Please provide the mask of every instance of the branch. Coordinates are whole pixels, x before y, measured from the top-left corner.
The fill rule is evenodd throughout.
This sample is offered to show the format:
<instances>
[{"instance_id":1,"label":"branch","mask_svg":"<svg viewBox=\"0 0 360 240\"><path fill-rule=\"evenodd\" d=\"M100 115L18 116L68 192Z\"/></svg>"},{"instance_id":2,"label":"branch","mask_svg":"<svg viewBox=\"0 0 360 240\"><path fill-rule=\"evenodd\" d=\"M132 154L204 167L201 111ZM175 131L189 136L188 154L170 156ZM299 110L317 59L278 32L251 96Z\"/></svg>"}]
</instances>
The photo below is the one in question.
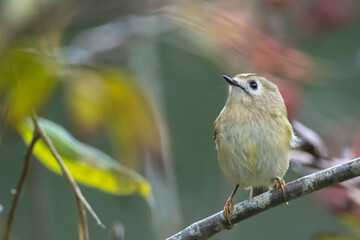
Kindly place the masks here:
<instances>
[{"instance_id":1,"label":"branch","mask_svg":"<svg viewBox=\"0 0 360 240\"><path fill-rule=\"evenodd\" d=\"M40 137L39 133L37 129L38 128L34 128L34 131L32 140L27 149L24 161L24 164L20 178L16 188L14 191L14 197L12 201L9 214L6 223L5 233L3 239L4 240L10 239L9 238L10 234L14 215L17 204L25 179L27 175L30 163L31 157L32 152L36 142Z\"/></svg>"},{"instance_id":2,"label":"branch","mask_svg":"<svg viewBox=\"0 0 360 240\"><path fill-rule=\"evenodd\" d=\"M338 183L360 176L360 158L358 158L348 162L305 176L289 183L285 185L286 193L286 199L289 201L303 196L334 184ZM286 202L283 197L281 189L273 189L249 200L244 201L234 206L234 209L231 218L231 222L234 224L260 213L264 211ZM178 233L166 239L169 240L185 240L206 239L223 230L230 227L229 224L223 215L223 211L219 212L195 223L194 223Z\"/></svg>"},{"instance_id":3,"label":"branch","mask_svg":"<svg viewBox=\"0 0 360 240\"><path fill-rule=\"evenodd\" d=\"M46 132L43 131L35 113L33 113L32 118L34 125L35 129L38 129L38 132L46 146L47 146L56 160L60 167L63 175L68 181L75 195L77 203L79 215L79 235L81 240L88 239L88 234L86 217L86 213L84 207L85 206L86 208L97 222L97 224L104 228L104 226L101 221L83 195L79 187L71 174L67 168L61 157L58 153L49 137L47 136Z\"/></svg>"}]
</instances>

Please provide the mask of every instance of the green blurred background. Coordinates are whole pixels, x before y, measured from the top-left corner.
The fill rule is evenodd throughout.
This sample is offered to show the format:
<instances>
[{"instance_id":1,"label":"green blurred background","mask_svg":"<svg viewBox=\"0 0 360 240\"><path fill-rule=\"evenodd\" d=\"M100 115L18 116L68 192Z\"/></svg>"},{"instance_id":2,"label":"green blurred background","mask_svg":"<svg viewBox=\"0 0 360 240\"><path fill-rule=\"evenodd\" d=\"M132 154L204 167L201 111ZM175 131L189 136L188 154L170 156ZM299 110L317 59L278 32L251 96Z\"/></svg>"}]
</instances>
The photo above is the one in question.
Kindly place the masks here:
<instances>
[{"instance_id":1,"label":"green blurred background","mask_svg":"<svg viewBox=\"0 0 360 240\"><path fill-rule=\"evenodd\" d=\"M7 50L16 42L21 42L26 48L44 52L61 65L61 71L56 76L56 87L35 107L40 115L64 126L77 138L107 153L125 165L139 171L152 185L156 206L151 209L146 201L139 195L121 196L110 195L96 189L80 185L84 194L107 228L102 230L88 215L90 239L112 239L114 223L121 223L125 230L125 239L161 239L168 237L194 222L221 210L233 187L222 174L218 165L215 147L213 141L214 121L224 105L227 94L227 85L221 76L247 72L258 72L278 84L287 104L290 118L298 120L318 133L324 140L333 157L357 157L360 152L360 17L360 2L322 0L297 2L289 0L245 1L206 1L181 3L162 1L47 1L43 0L21 1L2 0L1 4L0 55L3 59ZM136 140L117 137L106 129L106 121L93 125L81 122L71 109L75 100L69 92L78 77L68 77L75 68L114 69L125 74L124 82L134 85L138 93L131 98L145 98L144 105L154 120L158 137L151 138L140 132L140 139L149 139L142 146L129 153L132 157L124 161L125 148L138 144ZM28 177L16 211L11 239L77 239L77 211L74 196L66 180L45 168L42 164L35 160L31 164ZM212 239L320 239L323 234L334 236L352 236L353 230L343 223L338 206L318 201L309 195L253 217L238 224L232 230L219 233ZM21 171L26 147L10 119L6 125L0 148L0 203L4 209L0 214L0 232L1 236L12 197L10 190L15 187ZM123 106L112 106L120 109L123 117L139 110L125 101ZM4 122L7 97L5 87L1 96L1 117ZM290 169L284 178L288 182L298 178L300 174ZM119 123L125 125L120 129L138 129L142 119L131 126L131 121ZM234 199L239 202L248 198L248 191L242 190ZM155 148L149 143L158 141ZM134 145L125 145L127 140ZM338 195L330 195L336 200Z\"/></svg>"}]
</instances>

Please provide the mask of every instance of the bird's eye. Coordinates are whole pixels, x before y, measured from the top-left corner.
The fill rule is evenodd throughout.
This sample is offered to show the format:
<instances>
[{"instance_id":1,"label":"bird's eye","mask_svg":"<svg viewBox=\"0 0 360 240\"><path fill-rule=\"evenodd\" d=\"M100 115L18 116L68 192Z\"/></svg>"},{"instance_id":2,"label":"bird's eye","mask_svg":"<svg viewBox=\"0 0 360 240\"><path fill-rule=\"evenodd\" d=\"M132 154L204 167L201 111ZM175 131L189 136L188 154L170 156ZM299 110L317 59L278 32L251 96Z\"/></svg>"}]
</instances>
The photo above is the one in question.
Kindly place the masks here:
<instances>
[{"instance_id":1,"label":"bird's eye","mask_svg":"<svg viewBox=\"0 0 360 240\"><path fill-rule=\"evenodd\" d=\"M250 81L250 83L249 83L251 88L254 90L256 90L258 87L258 83L257 85L256 81Z\"/></svg>"}]
</instances>

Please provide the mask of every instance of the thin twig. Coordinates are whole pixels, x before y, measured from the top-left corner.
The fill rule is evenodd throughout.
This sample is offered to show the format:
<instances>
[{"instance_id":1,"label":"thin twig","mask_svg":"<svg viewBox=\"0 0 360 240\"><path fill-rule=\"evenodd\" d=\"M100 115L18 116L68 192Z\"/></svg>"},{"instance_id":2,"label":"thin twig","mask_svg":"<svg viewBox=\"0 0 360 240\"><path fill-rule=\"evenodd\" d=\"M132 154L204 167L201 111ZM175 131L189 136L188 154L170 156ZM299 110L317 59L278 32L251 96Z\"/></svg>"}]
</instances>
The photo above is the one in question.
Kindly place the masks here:
<instances>
[{"instance_id":1,"label":"thin twig","mask_svg":"<svg viewBox=\"0 0 360 240\"><path fill-rule=\"evenodd\" d=\"M77 207L79 214L79 226L78 224L79 232L79 240L87 240L89 239L88 228L86 217L86 212L84 206L81 201L77 196L76 199Z\"/></svg>"},{"instance_id":2,"label":"thin twig","mask_svg":"<svg viewBox=\"0 0 360 240\"><path fill-rule=\"evenodd\" d=\"M250 200L243 201L235 206L230 220L234 224L281 204L308 194L329 186L360 176L360 158L358 158L323 170L303 177L289 183L285 185L286 193L286 201L283 196L281 189L274 189L258 196ZM195 223L194 223L178 233L167 239L168 240L184 240L207 239L219 232L229 227L229 222L223 217L223 211L219 212Z\"/></svg>"},{"instance_id":3,"label":"thin twig","mask_svg":"<svg viewBox=\"0 0 360 240\"><path fill-rule=\"evenodd\" d=\"M20 178L16 188L14 191L14 197L12 201L9 214L6 222L5 233L3 239L4 240L10 239L9 238L10 234L14 215L17 204L25 179L27 175L30 163L31 157L32 152L36 142L40 137L39 132L38 132L36 127L35 127L32 140L31 141L29 146L28 146L24 161L24 164Z\"/></svg>"},{"instance_id":4,"label":"thin twig","mask_svg":"<svg viewBox=\"0 0 360 240\"><path fill-rule=\"evenodd\" d=\"M40 135L42 139L45 144L49 149L59 165L64 176L68 181L71 186L71 187L74 192L75 196L85 207L90 213L96 221L98 225L104 228L106 228L105 227L101 221L83 195L79 187L71 174L67 168L61 157L58 153L49 137L48 136L45 131L42 130L41 126L38 121L37 117L35 113L32 113L32 120ZM80 224L82 221L86 222L86 216L83 215L84 211L79 210ZM87 227L83 226L82 230L79 230L86 234L84 236L88 235L87 234Z\"/></svg>"}]
</instances>

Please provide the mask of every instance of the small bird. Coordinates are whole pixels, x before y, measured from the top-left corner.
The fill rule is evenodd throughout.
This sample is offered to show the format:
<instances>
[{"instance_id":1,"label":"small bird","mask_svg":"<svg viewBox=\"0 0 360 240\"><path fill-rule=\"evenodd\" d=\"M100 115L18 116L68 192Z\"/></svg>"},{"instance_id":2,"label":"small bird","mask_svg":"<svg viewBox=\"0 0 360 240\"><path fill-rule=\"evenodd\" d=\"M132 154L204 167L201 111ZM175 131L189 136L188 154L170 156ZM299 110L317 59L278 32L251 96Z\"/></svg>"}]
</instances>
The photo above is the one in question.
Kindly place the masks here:
<instances>
[{"instance_id":1,"label":"small bird","mask_svg":"<svg viewBox=\"0 0 360 240\"><path fill-rule=\"evenodd\" d=\"M232 78L225 75L222 77L230 84L228 98L224 107L215 121L215 131L214 138L218 155L219 164L224 175L235 187L224 207L224 215L231 226L230 216L233 209L233 197L239 187L244 188L250 188L250 198L254 197L254 191L260 189L276 187L281 188L285 199L285 181L282 179L289 167L290 153L290 149L297 145L298 140L294 133L291 125L287 118L287 111L282 97L276 85L261 76L251 73L239 74Z\"/></svg>"}]
</instances>

